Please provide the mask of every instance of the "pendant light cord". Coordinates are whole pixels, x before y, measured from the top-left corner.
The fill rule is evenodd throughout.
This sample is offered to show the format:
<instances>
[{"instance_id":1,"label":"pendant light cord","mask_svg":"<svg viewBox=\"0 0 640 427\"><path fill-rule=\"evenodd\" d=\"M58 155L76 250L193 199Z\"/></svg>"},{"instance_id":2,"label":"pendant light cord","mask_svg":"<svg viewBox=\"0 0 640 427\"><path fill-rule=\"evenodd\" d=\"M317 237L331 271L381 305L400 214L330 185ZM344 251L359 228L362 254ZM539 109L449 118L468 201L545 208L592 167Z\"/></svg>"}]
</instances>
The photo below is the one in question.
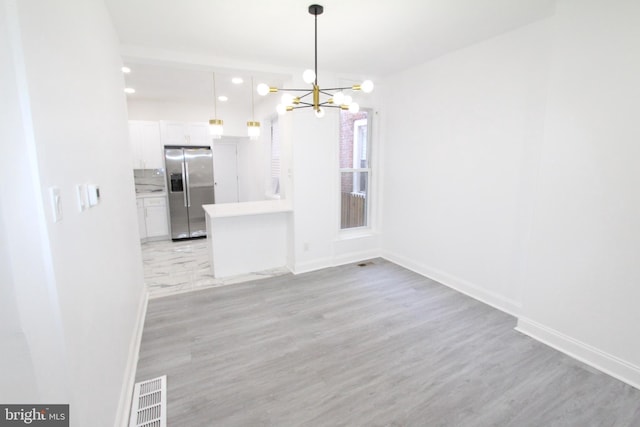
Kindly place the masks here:
<instances>
[{"instance_id":1,"label":"pendant light cord","mask_svg":"<svg viewBox=\"0 0 640 427\"><path fill-rule=\"evenodd\" d=\"M318 83L318 65L317 67L318 59L318 44L317 27L317 23L318 15L316 14L314 15L315 29L315 61L314 59L315 67L315 84L317 87Z\"/></svg>"},{"instance_id":2,"label":"pendant light cord","mask_svg":"<svg viewBox=\"0 0 640 427\"><path fill-rule=\"evenodd\" d=\"M251 85L252 103L252 121L256 122L255 121L254 106L254 79L252 75L251 80Z\"/></svg>"},{"instance_id":3,"label":"pendant light cord","mask_svg":"<svg viewBox=\"0 0 640 427\"><path fill-rule=\"evenodd\" d=\"M214 118L217 119L217 105L216 90L215 75L215 71L213 74L213 88L214 106Z\"/></svg>"}]
</instances>

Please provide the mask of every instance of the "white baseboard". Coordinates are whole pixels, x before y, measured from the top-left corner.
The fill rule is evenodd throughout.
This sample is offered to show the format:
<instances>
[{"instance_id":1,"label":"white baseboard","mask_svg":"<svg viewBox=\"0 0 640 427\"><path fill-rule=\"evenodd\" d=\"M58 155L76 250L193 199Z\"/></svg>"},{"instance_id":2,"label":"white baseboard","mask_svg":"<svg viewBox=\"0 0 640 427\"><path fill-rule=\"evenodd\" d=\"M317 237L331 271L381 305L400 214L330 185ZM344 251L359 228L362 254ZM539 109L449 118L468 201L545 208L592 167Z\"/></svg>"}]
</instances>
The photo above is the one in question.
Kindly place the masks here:
<instances>
[{"instance_id":1,"label":"white baseboard","mask_svg":"<svg viewBox=\"0 0 640 427\"><path fill-rule=\"evenodd\" d=\"M353 252L344 254L338 257L327 257L311 261L296 263L294 268L290 269L295 275L299 274L306 273L318 270L362 261L374 258L380 257L380 250L366 250L368 251Z\"/></svg>"},{"instance_id":2,"label":"white baseboard","mask_svg":"<svg viewBox=\"0 0 640 427\"><path fill-rule=\"evenodd\" d=\"M598 349L531 320L526 318L520 317L516 326L516 330L563 353L634 387L640 390L640 367L636 366Z\"/></svg>"},{"instance_id":3,"label":"white baseboard","mask_svg":"<svg viewBox=\"0 0 640 427\"><path fill-rule=\"evenodd\" d=\"M399 255L384 251L382 257L394 263L440 283L446 286L511 315L517 317L521 310L521 304L515 301L484 289L472 283L405 257Z\"/></svg>"},{"instance_id":4,"label":"white baseboard","mask_svg":"<svg viewBox=\"0 0 640 427\"><path fill-rule=\"evenodd\" d=\"M136 322L135 329L130 342L128 360L123 379L123 384L121 392L115 426L118 427L128 427L129 421L131 403L135 382L135 378L144 324L146 316L149 294L145 286L143 286L143 293L139 304Z\"/></svg>"},{"instance_id":5,"label":"white baseboard","mask_svg":"<svg viewBox=\"0 0 640 427\"><path fill-rule=\"evenodd\" d=\"M302 262L298 262L294 263L294 267L291 271L296 275L314 271L333 266L332 265L332 259L327 257L310 261Z\"/></svg>"},{"instance_id":6,"label":"white baseboard","mask_svg":"<svg viewBox=\"0 0 640 427\"><path fill-rule=\"evenodd\" d=\"M404 257L384 251L382 257L401 266L431 279L518 318L516 330L567 355L634 387L640 390L640 367L634 365L598 349L531 320L520 316L521 310L521 304L482 289L474 284Z\"/></svg>"},{"instance_id":7,"label":"white baseboard","mask_svg":"<svg viewBox=\"0 0 640 427\"><path fill-rule=\"evenodd\" d=\"M380 257L381 255L379 250L375 249L376 250L369 250L351 253L347 253L337 257L333 258L333 266L337 266L359 262Z\"/></svg>"}]
</instances>

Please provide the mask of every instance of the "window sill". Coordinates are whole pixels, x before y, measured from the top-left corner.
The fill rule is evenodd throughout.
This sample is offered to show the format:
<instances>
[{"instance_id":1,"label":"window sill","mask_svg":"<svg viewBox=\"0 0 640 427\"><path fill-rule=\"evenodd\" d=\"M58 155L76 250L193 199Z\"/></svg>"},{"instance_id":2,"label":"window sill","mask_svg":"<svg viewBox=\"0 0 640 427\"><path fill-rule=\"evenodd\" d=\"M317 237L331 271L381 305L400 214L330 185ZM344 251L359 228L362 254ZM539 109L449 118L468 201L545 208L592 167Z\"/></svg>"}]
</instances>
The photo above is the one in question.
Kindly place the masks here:
<instances>
[{"instance_id":1,"label":"window sill","mask_svg":"<svg viewBox=\"0 0 640 427\"><path fill-rule=\"evenodd\" d=\"M359 227L359 228L340 230L336 239L336 241L350 240L357 239L372 237L379 234L372 229L368 227Z\"/></svg>"}]
</instances>

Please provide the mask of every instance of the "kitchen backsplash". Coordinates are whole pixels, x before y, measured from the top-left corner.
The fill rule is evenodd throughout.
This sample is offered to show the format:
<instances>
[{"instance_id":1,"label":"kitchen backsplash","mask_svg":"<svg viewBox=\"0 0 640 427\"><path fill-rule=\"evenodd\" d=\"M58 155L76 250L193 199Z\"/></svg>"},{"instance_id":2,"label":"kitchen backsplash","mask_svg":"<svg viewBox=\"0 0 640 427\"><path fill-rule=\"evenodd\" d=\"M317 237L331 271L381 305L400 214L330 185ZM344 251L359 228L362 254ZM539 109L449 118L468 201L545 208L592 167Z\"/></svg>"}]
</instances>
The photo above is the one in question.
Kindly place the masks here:
<instances>
[{"instance_id":1,"label":"kitchen backsplash","mask_svg":"<svg viewBox=\"0 0 640 427\"><path fill-rule=\"evenodd\" d=\"M136 194L137 193L160 192L165 191L166 186L165 183L165 176L164 169L134 169L134 177Z\"/></svg>"}]
</instances>

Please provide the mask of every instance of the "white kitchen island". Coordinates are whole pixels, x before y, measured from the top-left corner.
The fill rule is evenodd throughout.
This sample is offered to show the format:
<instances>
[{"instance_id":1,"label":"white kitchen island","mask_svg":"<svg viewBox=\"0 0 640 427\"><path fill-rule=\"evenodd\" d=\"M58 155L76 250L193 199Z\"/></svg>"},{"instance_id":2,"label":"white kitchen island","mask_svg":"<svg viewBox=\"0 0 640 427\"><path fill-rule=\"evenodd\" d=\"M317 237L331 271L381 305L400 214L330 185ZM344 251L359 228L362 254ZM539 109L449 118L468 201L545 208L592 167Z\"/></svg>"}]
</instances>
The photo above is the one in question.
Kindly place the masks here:
<instances>
[{"instance_id":1,"label":"white kitchen island","mask_svg":"<svg viewBox=\"0 0 640 427\"><path fill-rule=\"evenodd\" d=\"M207 239L211 266L214 277L219 278L241 275L286 267L287 263L292 206L288 200L266 200L251 202L203 205L206 215Z\"/></svg>"}]
</instances>

